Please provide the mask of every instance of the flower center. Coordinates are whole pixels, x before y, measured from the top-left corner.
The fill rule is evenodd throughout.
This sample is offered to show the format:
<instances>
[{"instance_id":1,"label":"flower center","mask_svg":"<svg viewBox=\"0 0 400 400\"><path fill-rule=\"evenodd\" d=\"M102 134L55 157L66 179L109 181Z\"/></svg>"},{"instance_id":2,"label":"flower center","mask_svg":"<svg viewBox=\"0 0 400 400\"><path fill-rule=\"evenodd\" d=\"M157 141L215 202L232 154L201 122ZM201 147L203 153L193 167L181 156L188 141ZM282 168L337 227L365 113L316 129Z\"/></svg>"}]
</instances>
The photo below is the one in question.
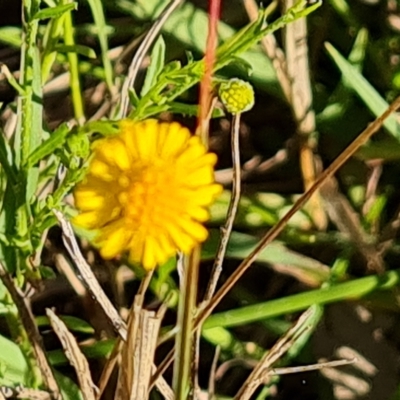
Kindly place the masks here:
<instances>
[{"instance_id":1,"label":"flower center","mask_svg":"<svg viewBox=\"0 0 400 400\"><path fill-rule=\"evenodd\" d=\"M176 200L176 194L177 190L175 169L173 165L168 165L162 162L162 165L141 166L130 171L130 177L124 176L119 179L127 189L120 194L119 199L128 222L134 230L139 228L146 232L149 232L149 228L158 226L167 215L172 205ZM125 186L127 180L129 184Z\"/></svg>"}]
</instances>

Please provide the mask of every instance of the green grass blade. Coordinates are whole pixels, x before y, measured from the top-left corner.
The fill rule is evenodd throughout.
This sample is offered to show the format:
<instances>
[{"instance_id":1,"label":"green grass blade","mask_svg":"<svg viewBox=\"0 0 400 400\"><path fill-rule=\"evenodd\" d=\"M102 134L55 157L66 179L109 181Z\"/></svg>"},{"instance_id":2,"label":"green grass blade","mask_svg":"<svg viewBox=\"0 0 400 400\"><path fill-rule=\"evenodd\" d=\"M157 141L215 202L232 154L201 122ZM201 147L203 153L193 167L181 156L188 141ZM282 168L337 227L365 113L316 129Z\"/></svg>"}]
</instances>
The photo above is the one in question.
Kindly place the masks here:
<instances>
[{"instance_id":1,"label":"green grass blade","mask_svg":"<svg viewBox=\"0 0 400 400\"><path fill-rule=\"evenodd\" d=\"M161 34L154 44L150 57L150 65L147 70L145 79L140 95L143 96L149 91L151 87L155 84L157 77L161 72L165 62L165 51L166 49L165 42Z\"/></svg>"},{"instance_id":2,"label":"green grass blade","mask_svg":"<svg viewBox=\"0 0 400 400\"><path fill-rule=\"evenodd\" d=\"M22 35L21 28L17 27L7 26L0 28L0 42L12 46L10 47L21 48L22 44L21 37Z\"/></svg>"},{"instance_id":3,"label":"green grass blade","mask_svg":"<svg viewBox=\"0 0 400 400\"><path fill-rule=\"evenodd\" d=\"M50 135L49 139L45 141L38 147L35 150L29 157L27 161L27 168L30 168L49 155L54 153L55 150L63 146L65 143L66 138L70 130L67 124L62 124Z\"/></svg>"},{"instance_id":4,"label":"green grass blade","mask_svg":"<svg viewBox=\"0 0 400 400\"><path fill-rule=\"evenodd\" d=\"M101 0L88 0L96 27L101 51L101 56L104 69L106 83L111 93L113 92L113 83L114 79L113 74L113 69L110 60L108 56L108 37L107 33L108 31L104 15L103 4Z\"/></svg>"},{"instance_id":5,"label":"green grass blade","mask_svg":"<svg viewBox=\"0 0 400 400\"><path fill-rule=\"evenodd\" d=\"M64 4L53 7L43 9L39 11L34 15L33 20L37 19L38 20L42 20L61 17L60 16L69 11L76 10L77 8L77 4L76 2L72 2L70 3Z\"/></svg>"},{"instance_id":6,"label":"green grass blade","mask_svg":"<svg viewBox=\"0 0 400 400\"><path fill-rule=\"evenodd\" d=\"M328 287L286 297L240 308L212 315L204 322L204 329L216 327L229 327L241 325L248 323L295 312L303 310L314 304L321 305L339 301L358 299L372 292L391 289L400 282L400 270L394 270L381 275L370 276L335 285Z\"/></svg>"},{"instance_id":7,"label":"green grass blade","mask_svg":"<svg viewBox=\"0 0 400 400\"><path fill-rule=\"evenodd\" d=\"M331 44L326 43L325 46L329 54L341 72L344 79L343 83L354 91L360 98L373 114L374 116L378 117L388 108L388 104L373 87L352 64L345 59ZM390 116L385 120L384 125L387 130L398 140L400 141L400 130L397 122L395 116Z\"/></svg>"},{"instance_id":8,"label":"green grass blade","mask_svg":"<svg viewBox=\"0 0 400 400\"><path fill-rule=\"evenodd\" d=\"M275 241L265 248L259 255L256 260L273 264L287 265L292 267L293 271L296 271L310 282L317 286L329 279L329 268L325 265L313 259L290 250L282 243ZM226 255L228 257L242 259L252 252L258 243L258 239L250 235L237 232L232 232L229 243ZM214 259L218 245L219 235L219 231L215 230L211 230L209 238L203 246L202 251L202 259Z\"/></svg>"},{"instance_id":9,"label":"green grass blade","mask_svg":"<svg viewBox=\"0 0 400 400\"><path fill-rule=\"evenodd\" d=\"M75 44L76 45L67 45L59 44L54 47L55 50L61 53L73 53L77 54L82 55L88 58L94 59L96 58L96 54L94 50L87 46Z\"/></svg>"},{"instance_id":10,"label":"green grass blade","mask_svg":"<svg viewBox=\"0 0 400 400\"><path fill-rule=\"evenodd\" d=\"M2 132L0 134L0 164L4 170L8 181L9 181L14 187L17 182L17 172L12 165L11 153L11 149Z\"/></svg>"},{"instance_id":11,"label":"green grass blade","mask_svg":"<svg viewBox=\"0 0 400 400\"><path fill-rule=\"evenodd\" d=\"M69 64L70 74L70 83L73 107L74 111L75 118L79 125L83 125L85 121L84 109L82 96L82 92L80 82L80 76L78 64L78 55L74 52L68 52L67 55ZM64 41L65 45L73 47L75 46L74 31L71 12L67 12L64 17Z\"/></svg>"}]
</instances>

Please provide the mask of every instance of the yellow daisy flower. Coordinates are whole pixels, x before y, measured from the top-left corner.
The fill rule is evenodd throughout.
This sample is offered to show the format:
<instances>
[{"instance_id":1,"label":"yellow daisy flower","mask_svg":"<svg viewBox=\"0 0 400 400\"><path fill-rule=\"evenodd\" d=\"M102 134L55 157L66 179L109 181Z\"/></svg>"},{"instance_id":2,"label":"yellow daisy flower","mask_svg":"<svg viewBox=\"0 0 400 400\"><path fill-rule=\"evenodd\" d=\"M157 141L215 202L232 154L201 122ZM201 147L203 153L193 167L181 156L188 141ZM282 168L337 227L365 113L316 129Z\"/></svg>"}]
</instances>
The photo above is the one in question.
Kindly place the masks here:
<instances>
[{"instance_id":1,"label":"yellow daisy flower","mask_svg":"<svg viewBox=\"0 0 400 400\"><path fill-rule=\"evenodd\" d=\"M164 262L179 250L185 253L207 238L208 232L202 223L209 219L208 207L222 190L221 186L214 183L214 166L216 162L216 154L208 153L198 137L191 135L189 130L175 122L163 124L151 119L140 122L123 120L119 123L120 131L118 135L98 140L94 143L92 156L85 179L76 187L74 194L76 207L80 210L80 214L74 219L74 223L84 228L99 230L95 242L99 247L101 256L109 260L127 249L132 261L141 263L144 268L149 270Z\"/></svg>"}]
</instances>

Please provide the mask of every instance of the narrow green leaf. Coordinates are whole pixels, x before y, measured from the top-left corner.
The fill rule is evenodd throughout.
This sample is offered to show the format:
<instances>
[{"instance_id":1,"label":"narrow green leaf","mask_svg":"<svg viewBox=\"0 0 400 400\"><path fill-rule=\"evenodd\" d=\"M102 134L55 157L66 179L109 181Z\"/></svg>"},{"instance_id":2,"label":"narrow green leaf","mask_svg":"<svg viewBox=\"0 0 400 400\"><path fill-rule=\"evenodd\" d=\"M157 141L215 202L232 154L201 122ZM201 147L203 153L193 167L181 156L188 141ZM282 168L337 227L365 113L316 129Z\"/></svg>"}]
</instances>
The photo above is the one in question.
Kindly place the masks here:
<instances>
[{"instance_id":1,"label":"narrow green leaf","mask_svg":"<svg viewBox=\"0 0 400 400\"><path fill-rule=\"evenodd\" d=\"M261 252L256 260L260 261L275 264L290 266L300 274L300 273L315 285L319 285L326 281L329 277L329 268L321 263L313 259L290 250L282 243L274 241ZM250 235L237 232L232 232L229 243L226 255L229 257L242 259L252 252L258 243L258 239ZM214 259L218 245L220 232L216 230L211 230L209 237L202 248L202 259Z\"/></svg>"},{"instance_id":2,"label":"narrow green leaf","mask_svg":"<svg viewBox=\"0 0 400 400\"><path fill-rule=\"evenodd\" d=\"M172 14L163 27L163 32L173 37L181 43L183 48L188 49L192 49L198 52L204 52L206 42L207 32L203 27L207 26L208 16L206 12L194 6L190 2L186 2ZM252 73L249 78L251 82L258 85L264 91L279 96L283 95L277 81L275 72L270 61L261 49L253 48L242 54L239 57L251 65ZM150 18L157 18L159 12L168 4L169 0L139 0L132 3L130 0L117 0L116 3L120 9L137 19L142 20L147 20ZM235 30L225 23L219 21L218 28L219 38L222 43L235 35ZM190 20L190 24L186 23Z\"/></svg>"},{"instance_id":3,"label":"narrow green leaf","mask_svg":"<svg viewBox=\"0 0 400 400\"><path fill-rule=\"evenodd\" d=\"M71 332L76 332L88 334L94 334L94 328L85 321L79 318L71 316L61 315L60 318ZM49 320L47 316L40 316L35 319L38 327L50 326Z\"/></svg>"},{"instance_id":4,"label":"narrow green leaf","mask_svg":"<svg viewBox=\"0 0 400 400\"><path fill-rule=\"evenodd\" d=\"M232 37L228 39L217 49L216 53L217 57L214 68L214 73L231 63L237 57L242 56L248 51L260 40L266 35L272 33L277 30L301 17L303 17L320 5L320 2L310 7L306 7L308 1L300 0L295 6L289 9L287 13L264 28L264 21L267 15L267 10L261 12L259 18L254 22L248 25L238 32ZM188 64L179 70L168 73L164 70L159 76L157 82L147 94L142 97L136 109L131 112L129 117L141 120L154 114L157 108L151 109L151 103L157 103L157 105L169 103L200 81L204 70L204 59L199 61ZM267 71L263 68L263 75ZM250 58L246 55L247 62ZM185 22L189 18L185 16Z\"/></svg>"},{"instance_id":5,"label":"narrow green leaf","mask_svg":"<svg viewBox=\"0 0 400 400\"><path fill-rule=\"evenodd\" d=\"M54 49L60 53L74 53L82 55L88 58L94 59L96 58L96 54L94 50L89 47L83 45L73 44L75 45L71 45L57 44Z\"/></svg>"},{"instance_id":6,"label":"narrow green leaf","mask_svg":"<svg viewBox=\"0 0 400 400\"><path fill-rule=\"evenodd\" d=\"M6 140L5 136L1 133L0 136L0 163L4 170L7 177L7 180L13 185L15 185L17 181L17 172L12 165L12 159L10 146Z\"/></svg>"},{"instance_id":7,"label":"narrow green leaf","mask_svg":"<svg viewBox=\"0 0 400 400\"><path fill-rule=\"evenodd\" d=\"M88 0L96 27L96 33L99 39L102 61L104 69L106 83L111 93L113 89L113 68L110 59L108 55L108 35L110 30L106 23L103 7L103 2L100 0Z\"/></svg>"},{"instance_id":8,"label":"narrow green leaf","mask_svg":"<svg viewBox=\"0 0 400 400\"><path fill-rule=\"evenodd\" d=\"M46 157L54 153L54 151L64 145L67 135L70 131L70 129L66 123L64 123L57 128L50 136L46 141L45 141L31 153L27 161L27 168L30 168Z\"/></svg>"},{"instance_id":9,"label":"narrow green leaf","mask_svg":"<svg viewBox=\"0 0 400 400\"><path fill-rule=\"evenodd\" d=\"M326 43L325 46L329 54L343 75L345 85L353 90L360 98L373 114L376 117L380 116L388 107L388 103L384 100L373 86L363 77L361 73L342 56L330 43ZM386 119L383 125L396 139L400 141L400 129L395 117L393 115Z\"/></svg>"},{"instance_id":10,"label":"narrow green leaf","mask_svg":"<svg viewBox=\"0 0 400 400\"><path fill-rule=\"evenodd\" d=\"M77 4L76 2L72 2L70 3L64 4L53 7L46 8L39 11L33 16L32 20L41 20L60 17L62 15L69 11L76 10L77 8Z\"/></svg>"},{"instance_id":11,"label":"narrow green leaf","mask_svg":"<svg viewBox=\"0 0 400 400\"><path fill-rule=\"evenodd\" d=\"M176 102L171 102L169 105L169 111L174 114L179 114L187 116L194 116L194 117L198 116L198 105L190 105L182 103ZM220 118L224 116L225 116L225 111L220 108L213 108L211 118Z\"/></svg>"},{"instance_id":12,"label":"narrow green leaf","mask_svg":"<svg viewBox=\"0 0 400 400\"><path fill-rule=\"evenodd\" d=\"M62 399L65 400L84 400L81 392L76 384L69 378L63 375L57 371L54 371L54 374L61 391Z\"/></svg>"},{"instance_id":13,"label":"narrow green leaf","mask_svg":"<svg viewBox=\"0 0 400 400\"><path fill-rule=\"evenodd\" d=\"M19 84L9 69L5 64L1 65L0 66L0 72L2 75L3 73L6 78L8 82L17 92L19 96L23 96L25 95L25 91Z\"/></svg>"},{"instance_id":14,"label":"narrow green leaf","mask_svg":"<svg viewBox=\"0 0 400 400\"><path fill-rule=\"evenodd\" d=\"M78 125L83 125L85 121L84 104L83 100L80 80L79 65L78 54L74 51L72 52L67 52L67 56L68 60L70 75L70 83L72 102L74 111L74 115ZM68 47L75 47L74 28L72 18L72 12L67 12L63 18L64 26L63 34L64 44Z\"/></svg>"},{"instance_id":15,"label":"narrow green leaf","mask_svg":"<svg viewBox=\"0 0 400 400\"><path fill-rule=\"evenodd\" d=\"M277 316L284 315L303 310L315 304L321 305L341 301L358 299L370 293L390 289L399 284L400 280L400 270L394 270L381 275L370 276L331 286L265 302L235 309L212 315L204 322L204 329L216 327L227 327L236 326Z\"/></svg>"},{"instance_id":16,"label":"narrow green leaf","mask_svg":"<svg viewBox=\"0 0 400 400\"><path fill-rule=\"evenodd\" d=\"M166 50L165 42L162 36L160 35L154 45L150 57L150 65L147 71L144 83L140 95L143 96L146 94L155 83L158 76L162 70L164 66L165 62L165 48Z\"/></svg>"},{"instance_id":17,"label":"narrow green leaf","mask_svg":"<svg viewBox=\"0 0 400 400\"><path fill-rule=\"evenodd\" d=\"M13 47L20 48L22 43L21 36L21 28L17 27L10 26L0 27L0 42L2 42Z\"/></svg>"}]
</instances>

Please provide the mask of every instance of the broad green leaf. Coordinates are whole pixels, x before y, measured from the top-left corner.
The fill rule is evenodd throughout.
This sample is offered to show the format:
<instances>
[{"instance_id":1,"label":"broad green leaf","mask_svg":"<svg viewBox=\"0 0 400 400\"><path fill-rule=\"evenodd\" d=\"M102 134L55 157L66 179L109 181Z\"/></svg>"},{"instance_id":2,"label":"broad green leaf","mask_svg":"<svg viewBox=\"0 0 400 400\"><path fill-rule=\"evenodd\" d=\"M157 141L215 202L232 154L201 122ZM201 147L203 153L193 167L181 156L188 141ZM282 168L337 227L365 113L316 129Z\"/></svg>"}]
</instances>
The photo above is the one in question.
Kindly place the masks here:
<instances>
[{"instance_id":1,"label":"broad green leaf","mask_svg":"<svg viewBox=\"0 0 400 400\"><path fill-rule=\"evenodd\" d=\"M0 336L0 385L28 384L28 379L29 367L22 352L18 345L12 342L8 339L1 335Z\"/></svg>"}]
</instances>

